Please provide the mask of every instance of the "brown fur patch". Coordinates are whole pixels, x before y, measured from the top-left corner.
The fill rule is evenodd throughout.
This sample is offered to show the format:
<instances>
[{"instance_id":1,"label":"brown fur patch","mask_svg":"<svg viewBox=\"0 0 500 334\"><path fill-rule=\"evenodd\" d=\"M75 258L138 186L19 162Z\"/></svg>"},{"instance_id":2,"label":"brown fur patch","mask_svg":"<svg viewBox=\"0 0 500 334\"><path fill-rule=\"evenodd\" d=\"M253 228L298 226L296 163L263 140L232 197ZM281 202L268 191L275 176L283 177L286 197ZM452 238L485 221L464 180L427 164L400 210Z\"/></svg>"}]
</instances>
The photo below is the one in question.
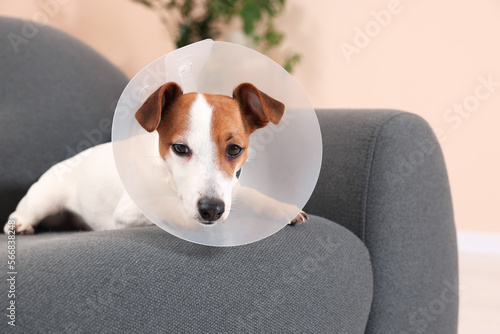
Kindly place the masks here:
<instances>
[{"instance_id":1,"label":"brown fur patch","mask_svg":"<svg viewBox=\"0 0 500 334\"><path fill-rule=\"evenodd\" d=\"M203 94L208 103L213 108L212 119L212 137L216 147L216 158L221 170L230 178L234 176L235 172L241 168L247 157L247 152L249 141L250 130L246 122L244 121L237 101L227 96ZM226 155L226 147L233 144L237 145L243 148L243 152L236 158L231 158Z\"/></svg>"},{"instance_id":2,"label":"brown fur patch","mask_svg":"<svg viewBox=\"0 0 500 334\"><path fill-rule=\"evenodd\" d=\"M189 111L198 94L196 93L189 93L181 95L162 115L162 118L157 130L159 134L159 150L161 156L164 160L170 151L170 144L183 141L185 134L189 129L189 123L187 119L189 116Z\"/></svg>"}]
</instances>

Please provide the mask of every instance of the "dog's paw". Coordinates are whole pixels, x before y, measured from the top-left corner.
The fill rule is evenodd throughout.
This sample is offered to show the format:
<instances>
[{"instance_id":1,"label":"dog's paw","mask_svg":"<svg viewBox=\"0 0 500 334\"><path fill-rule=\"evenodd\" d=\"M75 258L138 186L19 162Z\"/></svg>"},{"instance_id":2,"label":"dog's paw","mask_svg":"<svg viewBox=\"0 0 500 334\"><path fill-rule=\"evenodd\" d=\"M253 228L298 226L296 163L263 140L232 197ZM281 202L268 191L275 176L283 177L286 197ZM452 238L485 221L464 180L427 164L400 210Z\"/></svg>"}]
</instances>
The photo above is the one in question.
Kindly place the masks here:
<instances>
[{"instance_id":1,"label":"dog's paw","mask_svg":"<svg viewBox=\"0 0 500 334\"><path fill-rule=\"evenodd\" d=\"M290 223L288 224L292 226L297 225L306 221L309 219L308 215L303 211L301 210L297 216L289 222Z\"/></svg>"},{"instance_id":2,"label":"dog's paw","mask_svg":"<svg viewBox=\"0 0 500 334\"><path fill-rule=\"evenodd\" d=\"M15 234L34 234L35 231L33 225L26 222L25 220L21 219L20 219L15 213L10 216L8 221L5 225L4 228L4 232L5 234L9 234L13 231L15 231Z\"/></svg>"},{"instance_id":3,"label":"dog's paw","mask_svg":"<svg viewBox=\"0 0 500 334\"><path fill-rule=\"evenodd\" d=\"M308 215L304 211L300 210L297 206L283 203L278 203L280 204L275 206L272 211L275 219L280 220L285 219L290 222L288 224L292 226L297 225L304 222L309 219ZM298 210L299 212L292 220L291 218Z\"/></svg>"},{"instance_id":4,"label":"dog's paw","mask_svg":"<svg viewBox=\"0 0 500 334\"><path fill-rule=\"evenodd\" d=\"M260 212L256 211L271 220L276 221L281 221L281 222L285 221L290 222L292 218L299 209L297 206L290 204L273 200L271 200L267 203L268 205Z\"/></svg>"}]
</instances>

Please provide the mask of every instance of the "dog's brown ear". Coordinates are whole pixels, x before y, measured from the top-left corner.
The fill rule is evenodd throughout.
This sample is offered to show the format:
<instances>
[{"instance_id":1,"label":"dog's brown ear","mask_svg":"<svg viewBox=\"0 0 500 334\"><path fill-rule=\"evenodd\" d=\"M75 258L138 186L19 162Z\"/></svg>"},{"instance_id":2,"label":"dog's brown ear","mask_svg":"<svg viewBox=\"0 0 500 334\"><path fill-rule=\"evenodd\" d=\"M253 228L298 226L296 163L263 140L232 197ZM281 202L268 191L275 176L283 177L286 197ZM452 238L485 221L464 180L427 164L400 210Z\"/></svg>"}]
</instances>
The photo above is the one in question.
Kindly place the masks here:
<instances>
[{"instance_id":1,"label":"dog's brown ear","mask_svg":"<svg viewBox=\"0 0 500 334\"><path fill-rule=\"evenodd\" d=\"M252 128L252 131L265 126L270 122L274 124L278 124L283 116L285 108L284 104L274 99L257 89L256 87L249 83L242 83L233 91L233 98L238 101L239 105L244 117Z\"/></svg>"},{"instance_id":2,"label":"dog's brown ear","mask_svg":"<svg viewBox=\"0 0 500 334\"><path fill-rule=\"evenodd\" d=\"M149 132L155 131L159 125L162 117L162 113L167 110L178 97L183 94L182 90L179 85L174 82L169 82L160 87L152 94L148 98L135 114L135 118L143 128Z\"/></svg>"}]
</instances>

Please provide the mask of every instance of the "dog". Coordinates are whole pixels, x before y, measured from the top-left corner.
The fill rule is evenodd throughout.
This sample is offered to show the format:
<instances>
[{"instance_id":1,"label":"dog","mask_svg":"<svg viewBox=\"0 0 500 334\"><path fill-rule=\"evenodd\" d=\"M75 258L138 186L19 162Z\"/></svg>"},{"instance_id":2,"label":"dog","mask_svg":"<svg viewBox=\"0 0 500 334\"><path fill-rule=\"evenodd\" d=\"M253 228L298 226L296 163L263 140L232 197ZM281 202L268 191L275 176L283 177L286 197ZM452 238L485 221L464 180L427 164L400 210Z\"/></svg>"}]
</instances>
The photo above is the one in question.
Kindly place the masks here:
<instances>
[{"instance_id":1,"label":"dog","mask_svg":"<svg viewBox=\"0 0 500 334\"><path fill-rule=\"evenodd\" d=\"M293 206L268 197L253 189L240 186L238 180L243 165L247 158L250 134L270 123L279 124L286 107L249 83L242 83L234 89L232 97L228 96L197 93L184 93L178 84L170 82L163 85L150 95L135 114L136 121L148 132L158 132L158 154L161 158L161 164L168 178L169 191L175 199L167 204L170 220L184 226L211 225L225 220L230 215L232 199L236 192L244 198L249 198L253 211L275 218L283 218L290 212L299 212L296 217L285 217L292 225L308 220L307 214ZM80 218L93 230L107 230L154 224L137 207L124 189L114 163L112 143L105 143L91 148L61 163L75 167L63 176L57 175L58 164L54 165L33 184L9 217L9 221L4 228L5 233L15 228L17 234L33 234L39 221L67 210Z\"/></svg>"}]
</instances>

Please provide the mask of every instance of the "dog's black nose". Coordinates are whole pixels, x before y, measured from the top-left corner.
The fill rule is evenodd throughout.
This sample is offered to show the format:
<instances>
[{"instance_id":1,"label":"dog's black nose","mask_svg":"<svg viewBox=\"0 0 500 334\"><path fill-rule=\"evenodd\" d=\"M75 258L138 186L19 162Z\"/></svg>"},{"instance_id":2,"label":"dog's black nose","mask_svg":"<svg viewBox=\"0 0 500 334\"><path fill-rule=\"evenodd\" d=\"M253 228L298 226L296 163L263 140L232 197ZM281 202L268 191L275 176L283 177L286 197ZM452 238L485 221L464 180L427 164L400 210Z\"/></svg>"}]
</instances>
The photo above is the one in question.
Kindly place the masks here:
<instances>
[{"instance_id":1,"label":"dog's black nose","mask_svg":"<svg viewBox=\"0 0 500 334\"><path fill-rule=\"evenodd\" d=\"M198 210L200 215L204 220L208 222L212 222L217 220L221 217L224 212L225 208L225 203L221 200L216 198L202 197L198 202Z\"/></svg>"}]
</instances>

